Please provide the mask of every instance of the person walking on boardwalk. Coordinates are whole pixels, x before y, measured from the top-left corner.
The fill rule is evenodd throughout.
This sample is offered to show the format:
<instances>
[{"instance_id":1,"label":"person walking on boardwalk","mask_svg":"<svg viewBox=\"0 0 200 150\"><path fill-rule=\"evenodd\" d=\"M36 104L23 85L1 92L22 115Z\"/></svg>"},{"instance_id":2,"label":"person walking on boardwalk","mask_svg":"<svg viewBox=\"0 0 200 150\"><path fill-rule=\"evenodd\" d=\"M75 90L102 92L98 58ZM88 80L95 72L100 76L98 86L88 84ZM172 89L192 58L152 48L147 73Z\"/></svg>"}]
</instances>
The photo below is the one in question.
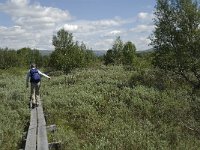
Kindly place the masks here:
<instances>
[{"instance_id":1,"label":"person walking on boardwalk","mask_svg":"<svg viewBox=\"0 0 200 150\"><path fill-rule=\"evenodd\" d=\"M40 91L39 93L40 87L41 75L49 79L52 79L49 76L43 73L39 70L36 68L36 64L32 63L30 67L30 69L27 74L26 82L26 86L28 89L29 85L29 81L30 82L31 88L31 96L32 108L34 108L39 105L40 95Z\"/></svg>"}]
</instances>

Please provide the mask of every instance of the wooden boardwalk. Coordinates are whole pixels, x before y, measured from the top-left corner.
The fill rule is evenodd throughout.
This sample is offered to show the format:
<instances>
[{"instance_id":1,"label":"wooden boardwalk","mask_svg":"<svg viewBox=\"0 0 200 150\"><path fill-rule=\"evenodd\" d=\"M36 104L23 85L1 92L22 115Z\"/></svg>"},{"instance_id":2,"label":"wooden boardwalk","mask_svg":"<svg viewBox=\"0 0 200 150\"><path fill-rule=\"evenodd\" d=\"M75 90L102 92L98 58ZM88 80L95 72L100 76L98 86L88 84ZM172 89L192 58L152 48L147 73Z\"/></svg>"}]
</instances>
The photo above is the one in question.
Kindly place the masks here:
<instances>
[{"instance_id":1,"label":"wooden boardwalk","mask_svg":"<svg viewBox=\"0 0 200 150\"><path fill-rule=\"evenodd\" d=\"M47 136L46 126L46 122L44 116L43 109L41 104L40 102L39 106L31 110L30 124L29 127L26 140L25 149L26 150L49 150Z\"/></svg>"}]
</instances>

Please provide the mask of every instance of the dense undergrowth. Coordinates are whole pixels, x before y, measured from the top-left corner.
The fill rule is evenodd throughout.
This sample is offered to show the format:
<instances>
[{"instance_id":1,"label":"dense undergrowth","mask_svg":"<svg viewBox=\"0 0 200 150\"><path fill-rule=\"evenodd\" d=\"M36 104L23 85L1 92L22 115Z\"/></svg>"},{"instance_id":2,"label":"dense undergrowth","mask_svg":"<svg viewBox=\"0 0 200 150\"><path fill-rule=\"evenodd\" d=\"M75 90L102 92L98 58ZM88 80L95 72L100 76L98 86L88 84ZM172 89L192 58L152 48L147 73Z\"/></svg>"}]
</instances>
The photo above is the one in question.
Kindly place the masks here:
<instances>
[{"instance_id":1,"label":"dense undergrowth","mask_svg":"<svg viewBox=\"0 0 200 150\"><path fill-rule=\"evenodd\" d=\"M28 121L29 121L29 117L28 100L27 101L28 95L28 91L26 91L25 84L25 77L21 70L12 68L13 69L5 70L0 70L0 149L3 150L16 150L21 148L22 140L23 133Z\"/></svg>"},{"instance_id":2,"label":"dense undergrowth","mask_svg":"<svg viewBox=\"0 0 200 150\"><path fill-rule=\"evenodd\" d=\"M107 67L103 66L96 69L89 69L77 70L68 75L53 77L50 82L43 84L42 93L43 93L44 107L48 124L57 124L58 130L53 135L49 135L50 141L61 141L61 148L65 150L80 149L135 149L197 149L200 147L199 132L199 100L196 96L195 100L191 98L189 87L182 81L177 78L174 79L155 71L151 71L143 69L142 71L125 71L122 66L111 66Z\"/></svg>"},{"instance_id":3,"label":"dense undergrowth","mask_svg":"<svg viewBox=\"0 0 200 150\"><path fill-rule=\"evenodd\" d=\"M96 149L128 149L132 150L139 149L197 149L200 147L199 133L200 119L200 101L198 97L192 97L190 88L184 81L179 78L154 69L125 70L122 66L100 66L96 68L75 70L67 75L61 75L61 72L55 72L51 74L52 78L50 81L45 79L42 80L41 96L43 101L45 114L47 121L47 125L56 124L58 129L55 133L49 133L48 138L49 142L61 141L61 150ZM0 71L0 99L1 103L0 108L0 149L5 150L14 150L20 148L23 133L29 119L28 99L29 91L25 87L25 72L16 68L5 71Z\"/></svg>"}]
</instances>

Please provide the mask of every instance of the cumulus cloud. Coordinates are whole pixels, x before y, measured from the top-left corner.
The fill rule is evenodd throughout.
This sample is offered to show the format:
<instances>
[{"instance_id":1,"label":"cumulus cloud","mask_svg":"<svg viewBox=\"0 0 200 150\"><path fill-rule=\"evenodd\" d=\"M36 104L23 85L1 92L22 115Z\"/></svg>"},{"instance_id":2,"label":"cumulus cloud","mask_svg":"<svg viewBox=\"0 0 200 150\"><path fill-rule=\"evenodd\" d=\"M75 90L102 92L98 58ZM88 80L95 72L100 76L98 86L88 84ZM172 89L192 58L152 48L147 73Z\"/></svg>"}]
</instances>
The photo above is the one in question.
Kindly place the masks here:
<instances>
[{"instance_id":1,"label":"cumulus cloud","mask_svg":"<svg viewBox=\"0 0 200 150\"><path fill-rule=\"evenodd\" d=\"M137 39L135 39L136 45L139 49L137 50L143 50L151 48L149 45L151 41L149 41L151 40L146 37L140 37Z\"/></svg>"},{"instance_id":2,"label":"cumulus cloud","mask_svg":"<svg viewBox=\"0 0 200 150\"><path fill-rule=\"evenodd\" d=\"M74 36L76 40L81 41L82 41L86 44L87 44L94 49L102 50L102 49L106 50L112 47L113 41L117 38L115 37L119 36L123 39L121 40L131 41L136 44L137 48L141 50L141 49L145 49L149 48L147 43L149 43L144 40L145 38L148 42L148 37L154 28L154 27L151 22L153 21L146 19L148 18L143 17L145 21L144 24L135 24L134 26L134 20L130 21L130 17L129 19L124 19L116 18L116 17L112 19L94 20L96 21L90 20L82 20L76 21L70 24L66 24L60 28L68 29L68 31L72 31ZM123 27L125 26L131 26L129 27ZM146 14L147 16L150 14Z\"/></svg>"},{"instance_id":3,"label":"cumulus cloud","mask_svg":"<svg viewBox=\"0 0 200 150\"><path fill-rule=\"evenodd\" d=\"M153 13L141 12L139 13L138 13L137 17L138 21L143 22L152 22L152 21L154 17Z\"/></svg>"},{"instance_id":4,"label":"cumulus cloud","mask_svg":"<svg viewBox=\"0 0 200 150\"><path fill-rule=\"evenodd\" d=\"M98 40L94 43L93 44L94 47L97 47L97 50L107 50L111 48L113 44L114 40L113 38L106 38L108 39L104 38L104 39L99 40L101 39Z\"/></svg>"},{"instance_id":5,"label":"cumulus cloud","mask_svg":"<svg viewBox=\"0 0 200 150\"><path fill-rule=\"evenodd\" d=\"M1 47L18 48L26 47L44 49L53 49L52 43L52 37L59 29L63 28L68 31L72 32L75 40L82 41L90 47L95 50L106 50L112 47L113 41L115 40L116 36L120 36L123 40L131 41L137 45L138 49L145 49L145 43L149 42L147 38L149 34L153 29L153 26L151 25L152 13L142 12L133 18L124 19L118 17L114 17L109 19L93 20L75 20L67 10L63 10L58 8L50 7L43 6L38 3L30 3L33 1L27 0L7 0L7 3L0 3L0 11L5 13L10 16L12 21L14 25L9 27L0 26L0 39Z\"/></svg>"},{"instance_id":6,"label":"cumulus cloud","mask_svg":"<svg viewBox=\"0 0 200 150\"><path fill-rule=\"evenodd\" d=\"M64 27L64 29L68 31L73 32L77 30L78 30L78 25L65 24Z\"/></svg>"},{"instance_id":7,"label":"cumulus cloud","mask_svg":"<svg viewBox=\"0 0 200 150\"><path fill-rule=\"evenodd\" d=\"M35 23L37 24L40 23L42 24L51 23L61 22L72 19L71 18L71 16L68 11L66 11L56 8L48 7L44 7L38 4L29 4L31 3L27 0L10 0L5 4L0 4L0 10L10 15L15 23L19 25L27 25Z\"/></svg>"},{"instance_id":8,"label":"cumulus cloud","mask_svg":"<svg viewBox=\"0 0 200 150\"><path fill-rule=\"evenodd\" d=\"M126 23L121 19L118 19L114 18L112 19L96 20L97 21L89 20L81 20L76 22L77 27L78 25L77 31L80 32L88 32L92 33L93 32L97 32L102 30L106 30L110 28L118 27Z\"/></svg>"},{"instance_id":9,"label":"cumulus cloud","mask_svg":"<svg viewBox=\"0 0 200 150\"><path fill-rule=\"evenodd\" d=\"M108 32L107 32L102 35L102 37L114 37L118 36L122 34L122 31L120 30L113 30Z\"/></svg>"},{"instance_id":10,"label":"cumulus cloud","mask_svg":"<svg viewBox=\"0 0 200 150\"><path fill-rule=\"evenodd\" d=\"M28 5L30 1L28 0L11 0L6 3L10 3L17 6L22 7Z\"/></svg>"},{"instance_id":11,"label":"cumulus cloud","mask_svg":"<svg viewBox=\"0 0 200 150\"><path fill-rule=\"evenodd\" d=\"M0 35L1 47L6 47L18 49L24 47L37 48L41 41L45 46L40 48L48 47L52 47L48 45L51 44L46 42L48 38L46 37L48 34L47 32L46 34L43 32L38 32L32 31L28 32L20 26L6 27L2 27L1 25L0 30Z\"/></svg>"},{"instance_id":12,"label":"cumulus cloud","mask_svg":"<svg viewBox=\"0 0 200 150\"><path fill-rule=\"evenodd\" d=\"M150 25L140 24L142 25L137 25L137 26L131 29L130 30L130 31L135 32L152 32L153 28L154 30L154 25Z\"/></svg>"},{"instance_id":13,"label":"cumulus cloud","mask_svg":"<svg viewBox=\"0 0 200 150\"><path fill-rule=\"evenodd\" d=\"M91 22L92 25L105 27L110 26L119 26L121 24L120 20L98 20L100 21L95 21Z\"/></svg>"},{"instance_id":14,"label":"cumulus cloud","mask_svg":"<svg viewBox=\"0 0 200 150\"><path fill-rule=\"evenodd\" d=\"M52 38L53 31L55 30L56 26L62 24L67 21L71 20L72 18L70 14L67 10L62 10L57 8L40 6L42 5L38 4L31 4L29 0L9 0L5 3L0 3L0 11L1 11L7 14L11 17L11 19L15 25L12 27L0 27L0 40L5 42L1 42L1 46L6 47L16 48L27 47L36 47L40 45L39 47L48 48L52 47L50 42L46 42L51 40ZM43 43L45 44L40 44Z\"/></svg>"},{"instance_id":15,"label":"cumulus cloud","mask_svg":"<svg viewBox=\"0 0 200 150\"><path fill-rule=\"evenodd\" d=\"M149 14L144 12L140 12L138 15L139 20L140 19L144 19L148 18Z\"/></svg>"},{"instance_id":16,"label":"cumulus cloud","mask_svg":"<svg viewBox=\"0 0 200 150\"><path fill-rule=\"evenodd\" d=\"M112 31L108 34L115 35L120 34L122 32L118 30L114 30Z\"/></svg>"},{"instance_id":17,"label":"cumulus cloud","mask_svg":"<svg viewBox=\"0 0 200 150\"><path fill-rule=\"evenodd\" d=\"M114 40L115 40L117 36L121 37L123 41L131 41L136 44L137 48L141 50L141 49L145 49L149 48L147 42L143 39L148 39L148 37L154 27L154 26L149 23L147 24L143 24L135 25L135 26L131 28L124 27L124 25L134 25L132 20L130 23L130 19L126 19L112 18L114 19L95 20L97 21L86 20L82 20L76 21L70 24L66 24L57 29L58 31L61 27L69 31L72 31L75 38L73 39L80 41L82 41L94 49L101 50L107 50L111 48Z\"/></svg>"}]
</instances>

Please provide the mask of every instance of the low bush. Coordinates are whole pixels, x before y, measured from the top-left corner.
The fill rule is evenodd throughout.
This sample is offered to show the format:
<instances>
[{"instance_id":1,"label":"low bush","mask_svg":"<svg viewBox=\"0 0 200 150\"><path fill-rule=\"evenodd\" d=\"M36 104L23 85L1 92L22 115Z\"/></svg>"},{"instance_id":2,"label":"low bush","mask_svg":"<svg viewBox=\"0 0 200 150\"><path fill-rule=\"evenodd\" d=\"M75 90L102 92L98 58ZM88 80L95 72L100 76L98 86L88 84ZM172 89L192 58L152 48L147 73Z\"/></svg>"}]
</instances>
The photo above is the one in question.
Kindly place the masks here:
<instances>
[{"instance_id":1,"label":"low bush","mask_svg":"<svg viewBox=\"0 0 200 150\"><path fill-rule=\"evenodd\" d=\"M0 128L0 149L3 150L10 150L19 149L21 148L22 138L23 133L29 119L28 99L27 92L25 89L25 78L19 75L23 73L20 73L16 76L15 74L11 74L14 70L13 71L5 72L0 75L0 104L1 102L0 109L0 123L1 121Z\"/></svg>"},{"instance_id":2,"label":"low bush","mask_svg":"<svg viewBox=\"0 0 200 150\"><path fill-rule=\"evenodd\" d=\"M48 124L57 124L58 129L53 140L62 141L62 149L185 149L197 149L200 143L198 137L199 121L195 119L191 104L191 98L188 90L182 85L177 89L179 83L167 82L167 77L162 79L163 76L155 76L156 73L150 70L142 74L135 71L125 71L122 66L102 66L97 69L91 69L77 70L66 76L61 76L52 78L51 82L45 84L43 90L44 105ZM159 88L157 78L159 77L164 81L162 83L164 88ZM66 84L64 78L73 80L73 84ZM135 86L129 86L132 82ZM138 78L133 78L133 76Z\"/></svg>"}]
</instances>

